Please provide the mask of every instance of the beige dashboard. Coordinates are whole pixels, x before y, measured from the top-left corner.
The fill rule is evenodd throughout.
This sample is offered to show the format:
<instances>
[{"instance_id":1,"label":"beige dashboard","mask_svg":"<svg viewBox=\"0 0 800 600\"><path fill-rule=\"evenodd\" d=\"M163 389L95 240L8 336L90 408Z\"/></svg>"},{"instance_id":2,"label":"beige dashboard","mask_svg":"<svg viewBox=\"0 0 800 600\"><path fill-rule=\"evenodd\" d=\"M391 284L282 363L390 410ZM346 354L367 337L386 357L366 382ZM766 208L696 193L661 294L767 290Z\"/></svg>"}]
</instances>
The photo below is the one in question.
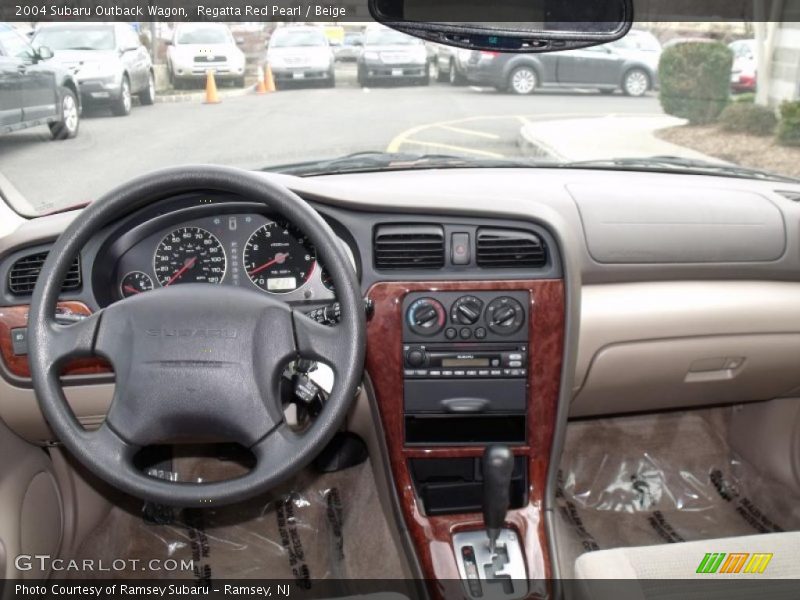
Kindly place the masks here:
<instances>
[{"instance_id":1,"label":"beige dashboard","mask_svg":"<svg viewBox=\"0 0 800 600\"><path fill-rule=\"evenodd\" d=\"M800 253L800 207L775 191L792 186L725 178L588 171L484 169L331 176L307 179L270 175L310 200L357 211L412 213L421 211L518 219L547 227L560 247L567 293L567 333L561 398L572 417L761 400L797 394L800 390ZM664 185L675 185L677 190L695 189L700 195L736 187L755 222L762 217L751 211L754 194L770 205L769 220L752 227L767 236L776 232L761 225L782 226L785 239L756 260L742 260L742 248L736 248L737 259L729 262L655 260L649 264L599 263L588 250L582 212L568 188L593 186L606 190L622 184L629 202L632 190L639 190L645 203L650 189L659 188L657 202L665 202ZM38 442L50 438L31 388L18 386L0 378L0 418L23 437ZM0 256L14 248L52 241L74 217L75 212L24 222L12 233L0 238ZM113 383L68 386L67 395L79 419L87 426L98 425L113 394ZM689 241L702 223L684 220L684 226L693 228ZM636 235L641 236L642 222L636 222ZM615 235L626 230L617 223ZM595 209L593 219L603 221Z\"/></svg>"}]
</instances>

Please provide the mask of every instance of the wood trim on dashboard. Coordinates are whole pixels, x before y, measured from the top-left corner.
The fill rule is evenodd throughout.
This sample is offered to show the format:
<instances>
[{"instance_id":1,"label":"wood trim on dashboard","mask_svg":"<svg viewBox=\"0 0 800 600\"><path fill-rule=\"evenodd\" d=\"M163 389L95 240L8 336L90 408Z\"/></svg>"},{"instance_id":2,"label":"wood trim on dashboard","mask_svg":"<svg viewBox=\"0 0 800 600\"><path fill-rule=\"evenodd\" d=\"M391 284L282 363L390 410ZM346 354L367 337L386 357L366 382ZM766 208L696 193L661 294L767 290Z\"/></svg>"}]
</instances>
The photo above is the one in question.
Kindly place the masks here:
<instances>
[{"instance_id":1,"label":"wood trim on dashboard","mask_svg":"<svg viewBox=\"0 0 800 600\"><path fill-rule=\"evenodd\" d=\"M11 334L12 329L28 327L29 305L16 305L18 306L0 307L0 354L10 374L20 378L29 379L30 375L29 363L26 355L16 355L13 350L13 344ZM98 358L87 358L72 361L66 365L62 371L62 375L85 375L111 373L113 368L105 361ZM84 303L72 301L58 303L58 308L67 313L82 315L88 315L92 312Z\"/></svg>"},{"instance_id":2,"label":"wood trim on dashboard","mask_svg":"<svg viewBox=\"0 0 800 600\"><path fill-rule=\"evenodd\" d=\"M388 448L391 468L405 520L415 546L425 577L430 580L435 594L443 598L459 575L451 541L453 533L463 530L483 528L481 514L425 516L420 499L415 494L408 464L408 458L476 457L482 455L484 447L404 447L404 433L402 331L402 305L404 297L410 292L463 291L528 291L530 295L527 438L527 444L513 447L514 454L528 456L529 484L527 506L509 512L508 525L516 529L524 548L529 579L532 583L531 597L546 597L549 593L546 582L552 573L543 515L543 507L549 461L555 429L563 355L565 322L565 301L563 280L507 281L379 282L370 288L368 295L374 302L374 315L368 324L366 367L372 381Z\"/></svg>"}]
</instances>

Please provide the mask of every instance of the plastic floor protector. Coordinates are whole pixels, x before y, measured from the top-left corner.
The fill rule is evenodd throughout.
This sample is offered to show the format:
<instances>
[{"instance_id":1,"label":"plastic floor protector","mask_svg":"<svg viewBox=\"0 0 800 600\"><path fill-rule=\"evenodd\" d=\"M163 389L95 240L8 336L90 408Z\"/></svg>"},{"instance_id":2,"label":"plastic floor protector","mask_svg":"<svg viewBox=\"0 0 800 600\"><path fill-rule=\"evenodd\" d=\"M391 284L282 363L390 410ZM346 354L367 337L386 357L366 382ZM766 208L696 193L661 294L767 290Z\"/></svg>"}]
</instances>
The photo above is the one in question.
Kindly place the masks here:
<instances>
[{"instance_id":1,"label":"plastic floor protector","mask_svg":"<svg viewBox=\"0 0 800 600\"><path fill-rule=\"evenodd\" d=\"M293 579L303 587L310 587L315 579L398 579L404 576L386 520L380 506L370 464L365 463L339 472L323 474L305 470L286 486L265 497L218 509L187 509L175 512L165 506L158 511L156 521L145 513L141 502L130 499L128 506L115 506L105 520L82 544L75 559L101 559L107 564L118 558L139 559L142 566L152 559L193 559L193 570L157 572L158 578L189 578L206 585L220 579L268 578L273 579ZM210 459L179 459L185 461L175 467L183 479L200 480L199 471L208 472ZM154 572L141 569L111 572L114 577L154 577ZM219 480L220 471L227 471L227 478L236 474L237 467L215 461L211 468ZM109 573L80 572L75 577L108 577Z\"/></svg>"},{"instance_id":2,"label":"plastic floor protector","mask_svg":"<svg viewBox=\"0 0 800 600\"><path fill-rule=\"evenodd\" d=\"M561 464L557 494L557 524L559 563L564 571L561 576L571 578L575 559L584 552L612 548L660 544L800 529L800 500L782 484L766 478L732 452L727 443L727 430L732 407L579 421L569 423Z\"/></svg>"}]
</instances>

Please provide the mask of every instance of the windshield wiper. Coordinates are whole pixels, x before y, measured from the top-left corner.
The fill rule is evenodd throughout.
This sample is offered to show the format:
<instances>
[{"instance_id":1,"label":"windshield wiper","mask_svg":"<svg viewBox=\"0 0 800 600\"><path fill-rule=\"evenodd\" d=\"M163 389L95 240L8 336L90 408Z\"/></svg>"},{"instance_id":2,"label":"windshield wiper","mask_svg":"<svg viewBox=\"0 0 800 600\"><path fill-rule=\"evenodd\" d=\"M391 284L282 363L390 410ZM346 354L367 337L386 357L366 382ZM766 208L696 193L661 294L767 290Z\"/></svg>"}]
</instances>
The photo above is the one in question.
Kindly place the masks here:
<instances>
[{"instance_id":1,"label":"windshield wiper","mask_svg":"<svg viewBox=\"0 0 800 600\"><path fill-rule=\"evenodd\" d=\"M555 166L569 168L605 168L625 170L660 171L669 171L687 174L711 174L731 177L800 183L800 179L778 174L773 172L740 166L727 163L716 163L703 160L675 156L661 155L663 156L617 158L576 161L556 164Z\"/></svg>"},{"instance_id":2,"label":"windshield wiper","mask_svg":"<svg viewBox=\"0 0 800 600\"><path fill-rule=\"evenodd\" d=\"M495 167L517 167L534 166L527 162L504 159L476 159L453 155L441 154L392 153L372 151L354 153L333 159L302 162L265 168L261 170L295 175L306 176L388 170L404 170L434 168Z\"/></svg>"}]
</instances>

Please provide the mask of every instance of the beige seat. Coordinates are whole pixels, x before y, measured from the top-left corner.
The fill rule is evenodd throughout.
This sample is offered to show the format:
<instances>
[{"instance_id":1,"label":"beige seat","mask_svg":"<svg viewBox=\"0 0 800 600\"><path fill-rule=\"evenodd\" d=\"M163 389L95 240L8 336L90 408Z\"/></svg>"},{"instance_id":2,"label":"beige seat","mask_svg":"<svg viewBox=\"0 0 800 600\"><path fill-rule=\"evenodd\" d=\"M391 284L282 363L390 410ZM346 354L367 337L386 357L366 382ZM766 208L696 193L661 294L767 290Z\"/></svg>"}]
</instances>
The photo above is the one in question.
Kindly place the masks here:
<instances>
[{"instance_id":1,"label":"beige seat","mask_svg":"<svg viewBox=\"0 0 800 600\"><path fill-rule=\"evenodd\" d=\"M575 562L575 579L569 587L568 597L601 599L614 598L621 600L648 598L670 599L675 598L797 598L800 575L800 532L776 533L639 547L631 547L597 551L583 554ZM707 553L726 553L715 573L696 573ZM756 553L773 554L762 573L744 573L750 558ZM734 553L748 554L743 558L731 558L728 569L742 563L738 573L720 573L725 570L726 560ZM776 579L795 579L783 582L766 581Z\"/></svg>"}]
</instances>

